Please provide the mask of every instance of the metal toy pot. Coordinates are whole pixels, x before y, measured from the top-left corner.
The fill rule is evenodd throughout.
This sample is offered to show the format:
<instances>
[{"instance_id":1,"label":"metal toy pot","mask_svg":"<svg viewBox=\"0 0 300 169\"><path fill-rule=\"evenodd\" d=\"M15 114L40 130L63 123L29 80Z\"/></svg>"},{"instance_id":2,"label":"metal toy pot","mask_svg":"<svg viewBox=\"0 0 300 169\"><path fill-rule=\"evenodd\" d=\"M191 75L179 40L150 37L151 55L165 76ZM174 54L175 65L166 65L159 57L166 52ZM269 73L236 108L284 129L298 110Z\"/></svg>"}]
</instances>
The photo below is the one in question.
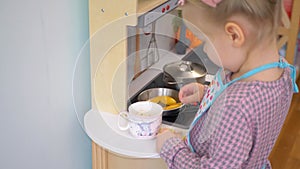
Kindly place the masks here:
<instances>
[{"instance_id":1,"label":"metal toy pot","mask_svg":"<svg viewBox=\"0 0 300 169\"><path fill-rule=\"evenodd\" d=\"M139 94L137 99L139 100L137 101L147 101L158 96L169 96L176 100L177 103L180 103L178 96L178 91L173 89L165 88L152 88L144 91ZM172 109L166 110L163 111L163 116L177 116L179 112L180 108L182 108L182 106Z\"/></svg>"},{"instance_id":2,"label":"metal toy pot","mask_svg":"<svg viewBox=\"0 0 300 169\"><path fill-rule=\"evenodd\" d=\"M201 84L205 83L205 77L207 73L207 71L204 65L187 61L179 60L181 61L174 62L167 64L163 67L164 74L163 75L163 80L166 85L166 86L178 89L182 87L183 85L194 82L203 83Z\"/></svg>"}]
</instances>

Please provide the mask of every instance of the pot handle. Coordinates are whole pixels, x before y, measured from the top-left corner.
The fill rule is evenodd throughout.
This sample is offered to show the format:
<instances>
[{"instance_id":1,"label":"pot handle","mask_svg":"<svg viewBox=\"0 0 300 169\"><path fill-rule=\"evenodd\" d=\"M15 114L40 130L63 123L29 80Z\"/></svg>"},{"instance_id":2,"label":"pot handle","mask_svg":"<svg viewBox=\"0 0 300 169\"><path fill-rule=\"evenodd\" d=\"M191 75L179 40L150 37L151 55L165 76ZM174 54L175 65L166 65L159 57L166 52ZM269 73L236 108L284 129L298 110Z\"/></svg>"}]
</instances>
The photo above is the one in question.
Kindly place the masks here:
<instances>
[{"instance_id":1,"label":"pot handle","mask_svg":"<svg viewBox=\"0 0 300 169\"><path fill-rule=\"evenodd\" d=\"M120 130L125 131L129 129L129 121L128 117L129 113L126 111L122 112L120 112L118 116L118 126Z\"/></svg>"},{"instance_id":2,"label":"pot handle","mask_svg":"<svg viewBox=\"0 0 300 169\"><path fill-rule=\"evenodd\" d=\"M189 61L183 61L179 66L180 71L185 72L189 72L193 70Z\"/></svg>"},{"instance_id":3,"label":"pot handle","mask_svg":"<svg viewBox=\"0 0 300 169\"><path fill-rule=\"evenodd\" d=\"M179 84L179 82L173 81L169 81L165 74L163 76L163 81L168 84L170 85L174 85ZM169 76L170 76L170 75L169 74Z\"/></svg>"},{"instance_id":4,"label":"pot handle","mask_svg":"<svg viewBox=\"0 0 300 169\"><path fill-rule=\"evenodd\" d=\"M168 81L167 84L171 85L175 85L179 83L175 82L172 82Z\"/></svg>"}]
</instances>

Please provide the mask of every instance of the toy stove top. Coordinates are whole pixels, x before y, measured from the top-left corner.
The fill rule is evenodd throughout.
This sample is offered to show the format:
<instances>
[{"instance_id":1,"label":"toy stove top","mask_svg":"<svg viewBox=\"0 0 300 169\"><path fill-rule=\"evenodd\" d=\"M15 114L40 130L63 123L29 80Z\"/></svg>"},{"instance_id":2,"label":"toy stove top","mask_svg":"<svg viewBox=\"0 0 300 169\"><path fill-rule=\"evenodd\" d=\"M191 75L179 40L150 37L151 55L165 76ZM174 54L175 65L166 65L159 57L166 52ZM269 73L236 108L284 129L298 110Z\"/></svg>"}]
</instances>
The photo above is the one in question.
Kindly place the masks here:
<instances>
[{"instance_id":1,"label":"toy stove top","mask_svg":"<svg viewBox=\"0 0 300 169\"><path fill-rule=\"evenodd\" d=\"M185 105L180 108L181 109L175 110L173 110L174 112L163 115L162 120L163 118L163 124L166 124L171 126L178 127L184 129L188 129L194 118L199 108L199 106L197 105ZM169 86L165 86L163 80L163 73L160 73L141 90L141 92L138 92L131 100L130 99L131 103L137 102L137 96L143 91L152 88L170 88L176 90L178 90Z\"/></svg>"},{"instance_id":2,"label":"toy stove top","mask_svg":"<svg viewBox=\"0 0 300 169\"><path fill-rule=\"evenodd\" d=\"M179 112L174 112L174 115L163 115L163 123L169 125L177 127L184 129L188 129L194 118L200 106L196 105L184 105L181 109L177 110ZM209 84L210 80L213 76L209 76L209 75L213 75L217 72L218 68L218 66L211 62L207 55L203 52L203 45L200 45L200 46L196 48L190 52L183 58L181 59L184 60L191 61L195 63L204 64L207 69L206 84ZM163 81L163 73L160 73L144 86L145 87L139 91L136 95L131 98L134 98L130 100L132 104L133 103L137 101L137 97L139 93L145 90L152 88L169 88L177 90L178 86L166 86L164 82Z\"/></svg>"}]
</instances>

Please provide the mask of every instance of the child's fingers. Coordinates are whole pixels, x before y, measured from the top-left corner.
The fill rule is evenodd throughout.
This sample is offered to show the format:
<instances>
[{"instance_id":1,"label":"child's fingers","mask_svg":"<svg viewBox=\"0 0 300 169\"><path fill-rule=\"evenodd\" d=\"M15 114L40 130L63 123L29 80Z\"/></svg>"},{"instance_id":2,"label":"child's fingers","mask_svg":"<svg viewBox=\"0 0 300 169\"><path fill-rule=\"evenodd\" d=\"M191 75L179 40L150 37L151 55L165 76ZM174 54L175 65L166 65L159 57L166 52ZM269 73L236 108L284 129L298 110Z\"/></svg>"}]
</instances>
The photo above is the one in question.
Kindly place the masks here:
<instances>
[{"instance_id":1,"label":"child's fingers","mask_svg":"<svg viewBox=\"0 0 300 169\"><path fill-rule=\"evenodd\" d=\"M174 134L170 131L167 129L157 135L156 144L156 151L159 152L160 152L162 147L166 140L171 139L169 138L174 137Z\"/></svg>"},{"instance_id":2,"label":"child's fingers","mask_svg":"<svg viewBox=\"0 0 300 169\"><path fill-rule=\"evenodd\" d=\"M181 98L180 101L183 103L187 104L191 104L197 102L199 102L200 95L197 93L195 93L195 94Z\"/></svg>"},{"instance_id":3,"label":"child's fingers","mask_svg":"<svg viewBox=\"0 0 300 169\"><path fill-rule=\"evenodd\" d=\"M160 128L159 132L157 133L160 134L169 130L168 128Z\"/></svg>"}]
</instances>

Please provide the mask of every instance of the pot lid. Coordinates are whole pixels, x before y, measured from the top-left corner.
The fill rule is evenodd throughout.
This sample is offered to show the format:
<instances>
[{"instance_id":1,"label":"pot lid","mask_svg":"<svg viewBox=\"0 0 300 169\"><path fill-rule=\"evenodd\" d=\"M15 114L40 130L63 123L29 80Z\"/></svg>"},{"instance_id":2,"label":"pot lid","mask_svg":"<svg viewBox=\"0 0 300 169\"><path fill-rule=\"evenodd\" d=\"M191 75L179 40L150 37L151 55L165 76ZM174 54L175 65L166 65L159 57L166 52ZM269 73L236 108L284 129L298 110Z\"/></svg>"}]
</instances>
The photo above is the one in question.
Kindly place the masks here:
<instances>
[{"instance_id":1,"label":"pot lid","mask_svg":"<svg viewBox=\"0 0 300 169\"><path fill-rule=\"evenodd\" d=\"M190 61L185 61L181 60L179 61L173 62L168 64L164 66L164 72L168 74L174 78L177 79L194 78L198 78L202 77L206 75L206 69L203 64L194 63Z\"/></svg>"}]
</instances>

